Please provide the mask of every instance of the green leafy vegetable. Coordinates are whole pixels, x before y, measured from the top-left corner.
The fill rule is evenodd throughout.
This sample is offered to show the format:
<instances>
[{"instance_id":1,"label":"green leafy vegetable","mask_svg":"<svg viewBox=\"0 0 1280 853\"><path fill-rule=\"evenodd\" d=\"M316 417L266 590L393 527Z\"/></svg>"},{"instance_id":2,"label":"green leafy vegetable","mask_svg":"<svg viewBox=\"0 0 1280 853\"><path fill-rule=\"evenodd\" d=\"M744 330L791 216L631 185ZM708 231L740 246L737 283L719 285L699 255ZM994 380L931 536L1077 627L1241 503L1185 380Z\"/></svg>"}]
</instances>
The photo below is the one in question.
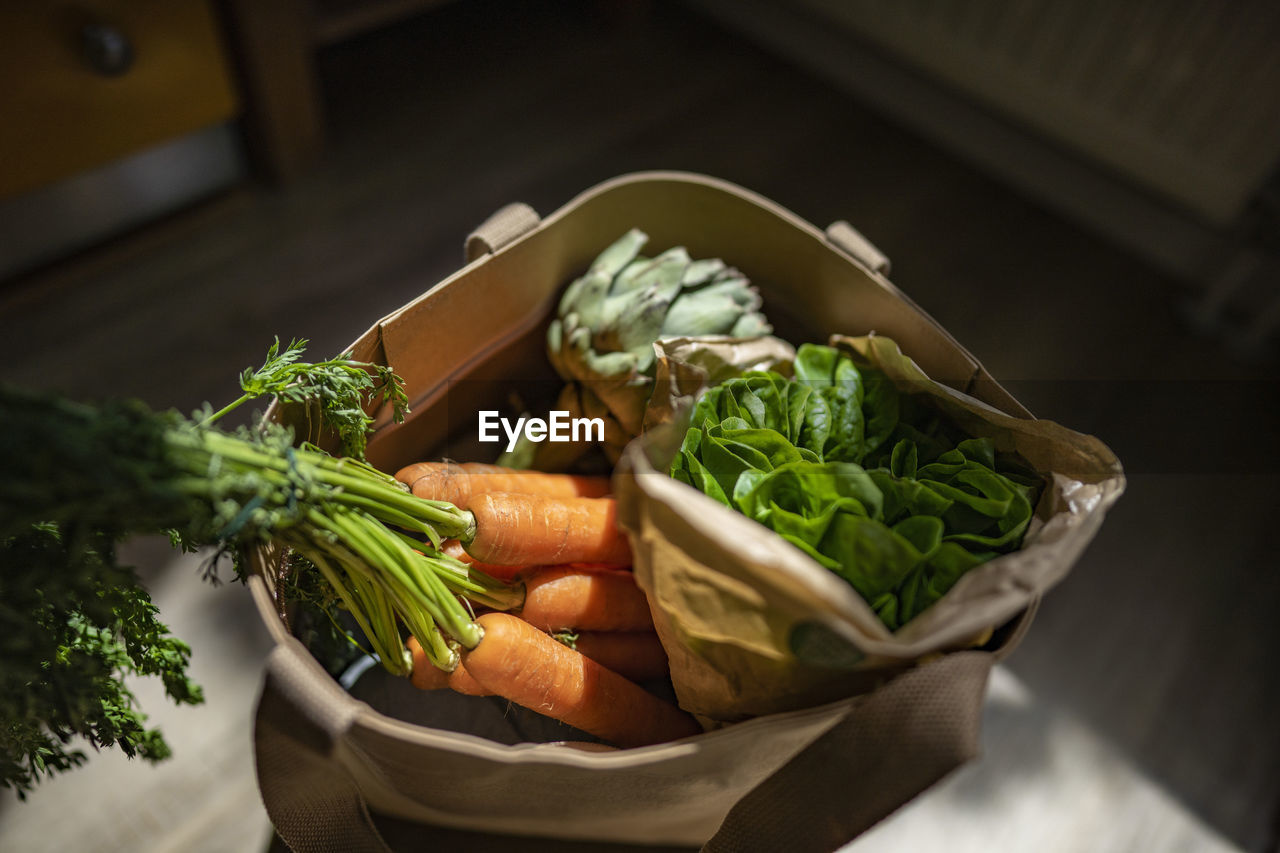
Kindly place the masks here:
<instances>
[{"instance_id":1,"label":"green leafy vegetable","mask_svg":"<svg viewBox=\"0 0 1280 853\"><path fill-rule=\"evenodd\" d=\"M71 743L78 736L94 747L116 745L129 755L157 761L170 751L158 731L149 728L121 678L130 674L159 676L175 702L198 703L201 691L186 676L189 648L169 634L133 572L115 560L115 544L130 535L167 533L176 547L213 549L211 562L228 553L242 578L251 553L260 548L286 548L294 555L281 587L298 600L306 630L334 650L353 642L336 617L344 610L389 671L407 673L404 628L417 635L432 662L447 670L456 664L459 646L474 646L481 636L467 602L509 610L523 594L435 550L443 537L470 538L475 518L450 504L414 498L403 485L357 458L337 458L308 445L294 447L292 433L281 427L226 432L212 425L217 418L257 395L318 404L353 452L364 452L364 395L381 394L401 413L404 396L399 379L384 368L373 370L344 356L312 365L301 362L301 341L281 352L277 340L261 370L244 372L241 399L217 413L189 417L152 411L137 401L107 401L98 407L0 386L0 582L0 784L24 794L44 775L72 768L85 758Z\"/></svg>"},{"instance_id":2,"label":"green leafy vegetable","mask_svg":"<svg viewBox=\"0 0 1280 853\"><path fill-rule=\"evenodd\" d=\"M127 755L153 762L168 757L170 750L159 730L150 728L122 680L128 674L160 676L169 697L179 703L196 704L202 701L200 689L185 674L190 652L185 644L171 636L131 568L117 564L112 539L97 532L80 531L68 538L53 524L40 524L0 541L0 686L0 784L14 788L22 799L42 776L72 768L84 762L86 753L69 745L77 734L94 748L117 746Z\"/></svg>"},{"instance_id":3,"label":"green leafy vegetable","mask_svg":"<svg viewBox=\"0 0 1280 853\"><path fill-rule=\"evenodd\" d=\"M696 404L681 448L669 474L765 525L850 583L868 602L890 629L900 628L940 598L969 568L1020 547L1041 488L1039 476L998 453L990 439L962 436L929 406L902 394L884 374L831 347L804 345L797 350L793 380L771 372L748 373L707 390Z\"/></svg>"}]
</instances>

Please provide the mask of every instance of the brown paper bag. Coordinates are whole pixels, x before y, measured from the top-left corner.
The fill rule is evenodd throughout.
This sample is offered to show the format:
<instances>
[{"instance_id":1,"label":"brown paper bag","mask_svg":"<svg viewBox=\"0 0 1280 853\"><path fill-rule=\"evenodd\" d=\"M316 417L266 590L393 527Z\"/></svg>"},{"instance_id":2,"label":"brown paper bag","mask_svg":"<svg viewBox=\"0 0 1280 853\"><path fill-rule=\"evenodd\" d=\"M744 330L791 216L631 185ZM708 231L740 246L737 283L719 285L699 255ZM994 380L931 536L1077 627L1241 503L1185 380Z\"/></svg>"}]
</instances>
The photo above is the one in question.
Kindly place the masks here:
<instances>
[{"instance_id":1,"label":"brown paper bag","mask_svg":"<svg viewBox=\"0 0 1280 853\"><path fill-rule=\"evenodd\" d=\"M917 665L920 653L946 644L952 635L941 628L913 637L880 637L844 606L824 606L812 613L858 642L861 651L903 664L875 670L854 696L843 683L821 704L761 716L675 743L623 751L567 742L503 744L470 733L474 706L441 710L438 726L415 725L380 713L339 686L288 631L286 610L273 593L279 555L261 554L250 590L277 645L271 654L255 729L257 768L265 806L283 840L295 851L389 850L377 816L489 833L644 844L705 845L705 850L831 850L853 838L977 752L980 714L989 667L1017 642L1037 601L1035 588L996 603L977 600L983 626L1004 618L996 639L982 651L962 651ZM543 220L522 204L503 209L468 239L468 265L377 324L353 345L355 357L392 366L407 382L414 414L400 426L381 413L367 456L386 471L428 455L479 459L494 449L474 444L478 408L502 408L513 389L551 377L542 353L542 333L562 286L583 269L601 248L632 226L648 231L655 245L686 245L695 256L731 258L761 289L778 332L793 341L876 331L902 343L928 376L1015 421L1028 417L966 351L879 274L885 260L843 222L821 232L761 197L721 181L684 173L645 173L618 178L587 191ZM749 586L771 569L813 574L764 538L737 540L696 517L704 507L673 481L646 473L640 444L619 479L642 580L656 595L658 617L679 571L695 572L697 583L724 583L749 600ZM1105 510L1106 495L1094 502L1093 520L1062 534L1070 543L1034 560L1052 564L1043 576L1062 575ZM792 619L810 599L761 605L766 622L776 607Z\"/></svg>"},{"instance_id":2,"label":"brown paper bag","mask_svg":"<svg viewBox=\"0 0 1280 853\"><path fill-rule=\"evenodd\" d=\"M664 473L684 432L661 428L717 378L718 366L745 359L773 363L775 370L789 376L791 345L771 339L744 342L712 338L671 340L657 343L658 369L644 437L629 446L616 487L622 521L635 543L635 573L654 610L657 629L672 657L672 677L681 706L711 722L726 722L803 707L864 691L927 656L983 642L1061 579L1094 534L1105 513L1123 491L1124 479L1118 461L1102 442L1049 421L1013 417L952 388L933 381L891 340L874 334L856 338L832 336L830 345L856 353L886 374L905 393L925 395L969 435L994 439L998 451L1017 453L1048 481L1022 548L969 570L943 598L893 634L851 586L769 530ZM807 654L796 652L800 635Z\"/></svg>"}]
</instances>

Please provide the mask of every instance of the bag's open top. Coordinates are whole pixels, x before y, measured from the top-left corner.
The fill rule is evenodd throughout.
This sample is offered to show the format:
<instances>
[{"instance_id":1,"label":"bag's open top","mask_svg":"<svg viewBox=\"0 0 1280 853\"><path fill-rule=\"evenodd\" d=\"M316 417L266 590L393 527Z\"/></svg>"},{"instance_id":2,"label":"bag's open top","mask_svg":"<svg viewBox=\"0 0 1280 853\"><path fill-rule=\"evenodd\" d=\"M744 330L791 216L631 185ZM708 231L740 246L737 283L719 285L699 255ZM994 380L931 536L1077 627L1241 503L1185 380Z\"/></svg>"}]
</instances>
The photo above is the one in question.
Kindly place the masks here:
<instances>
[{"instance_id":1,"label":"bag's open top","mask_svg":"<svg viewBox=\"0 0 1280 853\"><path fill-rule=\"evenodd\" d=\"M545 329L563 287L586 268L602 248L632 227L650 234L650 249L684 245L694 257L721 257L738 268L759 288L778 335L796 341L875 332L899 342L930 377L1017 419L1031 417L961 345L883 276L884 259L843 222L821 231L753 192L702 175L652 171L624 176L593 187L541 221L525 206L503 209L468 241L468 264L374 326L351 346L355 358L391 366L405 381L413 412L403 424L392 424L388 411L379 412L367 452L369 461L386 472L425 458L481 459L495 455L498 446L475 443L478 409L511 410L510 392L524 388L531 410L540 389L555 385L543 345ZM618 753L543 743L511 747L412 725L376 713L344 692L289 633L272 593L273 555L263 553L251 583L253 596L278 645L270 658L267 695L284 700L258 714L260 731L283 731L296 721L287 714L271 723L272 707L287 707L304 718L317 752L345 767L357 781L360 797L381 811L412 819L509 832L693 844L711 835L733 802L849 715L848 702L761 719L698 739ZM498 816L481 789L500 783L504 791L532 790L527 802L505 802ZM476 783L449 789L453 762L465 762ZM578 792L548 809L547 789ZM282 793L263 794L278 819ZM637 795L637 777L654 782ZM1016 641L1016 624L1005 641Z\"/></svg>"},{"instance_id":2,"label":"bag's open top","mask_svg":"<svg viewBox=\"0 0 1280 853\"><path fill-rule=\"evenodd\" d=\"M912 357L929 376L1018 417L1029 414L987 375L979 363L952 337L883 276L846 251L848 226L820 231L769 200L726 182L685 173L655 172L620 177L588 190L545 219L527 222L532 227L477 258L409 304L380 321L355 344L356 356L389 364L406 380L414 413L407 423L391 430L384 418L370 444L369 459L386 468L440 447L464 426L474 433L475 401L448 400L449 421L442 421L438 407L460 380L502 379L506 386L552 378L544 353L542 332L563 287L589 265L597 253L632 226L649 233L651 249L684 244L694 257L722 257L743 271L764 295L768 315L782 337L794 340L824 340L831 334L860 335L872 330L909 345Z\"/></svg>"}]
</instances>

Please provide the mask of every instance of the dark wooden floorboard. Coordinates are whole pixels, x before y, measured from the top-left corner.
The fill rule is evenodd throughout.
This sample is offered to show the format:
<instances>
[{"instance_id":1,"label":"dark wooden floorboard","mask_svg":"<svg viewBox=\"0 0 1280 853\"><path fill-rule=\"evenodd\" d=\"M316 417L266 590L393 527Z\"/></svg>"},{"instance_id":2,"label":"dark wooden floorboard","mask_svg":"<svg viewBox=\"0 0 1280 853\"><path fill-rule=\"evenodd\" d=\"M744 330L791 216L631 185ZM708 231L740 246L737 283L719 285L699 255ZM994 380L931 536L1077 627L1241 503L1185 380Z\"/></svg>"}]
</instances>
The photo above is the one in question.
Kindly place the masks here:
<instances>
[{"instance_id":1,"label":"dark wooden floorboard","mask_svg":"<svg viewBox=\"0 0 1280 853\"><path fill-rule=\"evenodd\" d=\"M1238 362L1219 343L1193 338L1178 319L1179 286L1114 247L1032 204L805 74L670 4L652 4L651 15L620 15L593 4L524 4L480 0L455 5L327 50L321 60L331 141L320 170L283 189L242 188L139 252L93 257L10 284L0 295L0 337L7 347L0 377L88 396L123 393L181 409L233 397L236 372L259 359L272 335L311 337L315 353L337 351L380 317L457 268L467 232L501 204L520 199L546 214L598 180L641 168L698 170L743 183L819 225L850 220L894 260L894 280L1041 414L1113 441L1122 460L1139 459L1128 493L1071 577L1048 597L1031 635L1008 665L1039 697L1078 716L1215 829L1250 851L1268 849L1280 790L1280 666L1280 586L1269 528L1279 505L1275 366Z\"/></svg>"}]
</instances>

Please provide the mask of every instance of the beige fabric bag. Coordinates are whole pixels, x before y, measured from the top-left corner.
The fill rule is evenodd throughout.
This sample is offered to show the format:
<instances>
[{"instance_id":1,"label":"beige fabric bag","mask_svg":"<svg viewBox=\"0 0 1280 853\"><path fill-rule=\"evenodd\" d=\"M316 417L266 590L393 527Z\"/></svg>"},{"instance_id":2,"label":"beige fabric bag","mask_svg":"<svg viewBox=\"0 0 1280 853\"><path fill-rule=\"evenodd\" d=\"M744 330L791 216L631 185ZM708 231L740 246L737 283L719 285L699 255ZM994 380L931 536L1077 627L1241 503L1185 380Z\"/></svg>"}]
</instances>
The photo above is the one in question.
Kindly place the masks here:
<instances>
[{"instance_id":1,"label":"beige fabric bag","mask_svg":"<svg viewBox=\"0 0 1280 853\"><path fill-rule=\"evenodd\" d=\"M1021 639L1043 589L1064 574L1124 486L1118 465L1105 448L1082 437L1093 467L1069 472L1098 493L1078 506L1056 505L1045 511L1075 513L1069 530L1030 561L1045 570L996 604L977 596L983 623L1000 629L983 651L960 651L918 660L961 639L949 623L915 638L877 637L856 619L825 621L875 661L892 660L862 686L871 692L762 716L676 743L620 751L564 742L503 745L463 731L410 724L381 714L344 691L289 633L272 591L273 561L264 554L250 588L277 645L271 654L255 731L259 781L268 812L283 840L295 851L391 850L374 816L501 834L692 846L713 850L831 850L848 841L977 753L982 702L991 664ZM963 348L882 276L888 262L844 222L821 232L762 198L722 181L684 173L646 173L620 177L591 189L543 220L523 204L504 208L467 240L468 265L382 321L352 346L357 357L390 365L407 381L414 415L401 426L381 420L369 448L370 461L387 471L430 454L467 458L493 456L492 445L475 445L477 409L502 407L513 386L551 378L542 353L542 334L561 288L617 236L633 226L650 233L652 246L686 245L695 256L729 258L760 287L779 333L796 341L875 331L900 343L929 377L980 401L972 404L1011 423L1030 417ZM646 462L638 443L616 485L636 551L636 576L651 592L676 565L705 579L714 571L739 583L778 566L692 517L705 510L695 494L660 476L637 477ZM453 728L467 729L469 712L464 709ZM443 701L437 694L422 694L422 703Z\"/></svg>"}]
</instances>

